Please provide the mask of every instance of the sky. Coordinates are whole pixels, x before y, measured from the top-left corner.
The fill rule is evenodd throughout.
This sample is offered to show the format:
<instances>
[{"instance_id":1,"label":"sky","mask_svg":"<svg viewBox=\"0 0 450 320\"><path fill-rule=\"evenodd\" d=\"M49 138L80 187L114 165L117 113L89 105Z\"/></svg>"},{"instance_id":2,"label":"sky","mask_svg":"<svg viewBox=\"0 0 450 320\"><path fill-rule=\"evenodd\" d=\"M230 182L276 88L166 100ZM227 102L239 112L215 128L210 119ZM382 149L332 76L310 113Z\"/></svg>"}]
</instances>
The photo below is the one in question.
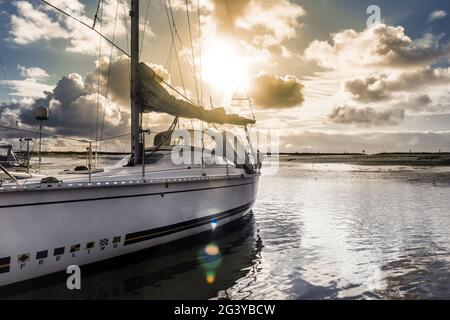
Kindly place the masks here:
<instances>
[{"instance_id":1,"label":"sky","mask_svg":"<svg viewBox=\"0 0 450 320\"><path fill-rule=\"evenodd\" d=\"M450 151L450 1L432 0L365 1L356 0L141 0L141 58L169 83L192 100L207 106L224 106L227 111L251 117L248 102L239 98L249 97L257 120L256 129L274 130L280 135L280 150L286 152L339 152ZM37 127L33 112L37 106L47 106L50 111L50 120L46 122L46 131L52 134L87 139L111 137L129 132L129 60L90 29L57 12L40 1L0 1L0 57L3 67L0 77L0 125L35 131ZM95 29L114 41L124 52L129 52L129 0L103 0ZM53 4L92 26L98 0L48 0ZM144 117L145 126L156 131L166 129L172 120L169 116L151 113ZM46 149L67 150L85 148L81 144L61 139L46 139ZM127 150L129 137L104 143L103 148L110 150ZM19 133L0 129L0 138L14 142ZM182 126L192 126L191 121L182 121ZM380 11L368 10L374 4Z\"/></svg>"}]
</instances>

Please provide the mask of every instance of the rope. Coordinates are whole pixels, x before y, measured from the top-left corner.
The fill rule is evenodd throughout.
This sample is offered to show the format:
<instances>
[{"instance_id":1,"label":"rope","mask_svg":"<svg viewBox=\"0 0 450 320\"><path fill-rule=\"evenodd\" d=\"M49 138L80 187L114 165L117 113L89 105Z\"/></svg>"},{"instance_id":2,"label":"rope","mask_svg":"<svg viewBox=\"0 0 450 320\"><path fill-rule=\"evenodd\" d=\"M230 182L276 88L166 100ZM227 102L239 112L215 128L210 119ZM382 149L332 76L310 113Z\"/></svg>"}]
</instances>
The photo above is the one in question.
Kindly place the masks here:
<instances>
[{"instance_id":1,"label":"rope","mask_svg":"<svg viewBox=\"0 0 450 320\"><path fill-rule=\"evenodd\" d=\"M65 140L82 143L88 143L90 142L94 144L95 140L91 140L81 139L72 138L60 135L51 134L43 132L42 131L42 135L45 136L52 138L64 139ZM22 129L0 125L0 128L15 131L20 131L24 132L38 135L39 133L38 131L34 131ZM101 141L107 141L116 139L132 135L129 133L125 134L123 134L107 138L102 139Z\"/></svg>"},{"instance_id":2,"label":"rope","mask_svg":"<svg viewBox=\"0 0 450 320\"><path fill-rule=\"evenodd\" d=\"M100 85L101 69L102 65L101 61L102 53L102 39L103 38L99 37L99 51L98 60L99 66L98 64L97 83L97 87L96 108L96 126L95 130L96 140L95 146L97 151L98 145L98 135L99 113L99 107ZM102 23L103 15L103 11L104 7L103 0L100 0L99 5L100 7L101 5L100 15L101 17L99 21L100 21L100 33L102 33L103 29L103 21Z\"/></svg>"},{"instance_id":3,"label":"rope","mask_svg":"<svg viewBox=\"0 0 450 320\"><path fill-rule=\"evenodd\" d=\"M113 56L113 51L114 47L111 46L110 56L108 69L107 80L105 98L105 104L103 109L102 124L101 128L100 141L99 149L101 152L101 140L103 139L104 129L105 120L106 108L108 103L109 85L110 83L111 67ZM117 0L117 4L116 9L114 26L113 33L113 41L114 41L116 34L116 30L117 22L118 18L119 0Z\"/></svg>"},{"instance_id":4,"label":"rope","mask_svg":"<svg viewBox=\"0 0 450 320\"><path fill-rule=\"evenodd\" d=\"M180 43L182 50L186 58L188 68L189 68L191 73L194 73L191 65L190 56L189 52L186 52L186 49L187 50L181 37L176 26L175 20L172 7L171 4L171 2L172 1L168 0L169 4L170 11L172 18L173 25L175 34Z\"/></svg>"},{"instance_id":5,"label":"rope","mask_svg":"<svg viewBox=\"0 0 450 320\"><path fill-rule=\"evenodd\" d=\"M235 31L233 23L232 15L229 4L228 0L225 0L227 9L227 12L229 20L230 26L232 33L233 40L236 44L238 42L237 40ZM249 96L248 90L247 88L246 95L247 99L249 102L249 106L252 114L253 120L257 121L256 120L256 119L251 101L250 97ZM234 93L233 95L234 97L242 85L242 83L246 80L242 80L242 81L237 88Z\"/></svg>"},{"instance_id":6,"label":"rope","mask_svg":"<svg viewBox=\"0 0 450 320\"><path fill-rule=\"evenodd\" d=\"M203 104L203 59L202 54L203 56L202 31L201 24L200 5L200 0L198 0L197 3L197 16L198 20L199 36L199 54L200 74L200 99L201 103L199 104Z\"/></svg>"},{"instance_id":7,"label":"rope","mask_svg":"<svg viewBox=\"0 0 450 320\"><path fill-rule=\"evenodd\" d=\"M166 1L164 0L164 3L167 17L171 34L173 45L174 43L175 53L176 59L179 71L184 93L184 96L187 96L186 91L186 90L183 78L180 64L179 59L177 52L175 41L174 33L173 30L169 14L169 12ZM176 28L174 21L173 22L173 27ZM173 18L173 13L171 10L172 16L172 20ZM169 6L170 4L170 0L169 1ZM177 89L176 92L178 92Z\"/></svg>"},{"instance_id":8,"label":"rope","mask_svg":"<svg viewBox=\"0 0 450 320\"><path fill-rule=\"evenodd\" d=\"M127 0L124 0L122 8L123 6L124 13L123 17L125 29L126 39L127 51L130 51L129 44L130 43L128 35L128 27L127 14L128 16L127 7ZM132 58L130 57L132 56L128 55L129 58Z\"/></svg>"},{"instance_id":9,"label":"rope","mask_svg":"<svg viewBox=\"0 0 450 320\"><path fill-rule=\"evenodd\" d=\"M233 38L236 42L236 37L233 23L232 16L230 9L228 0L225 0L227 9L227 12L229 20L230 26L232 33Z\"/></svg>"},{"instance_id":10,"label":"rope","mask_svg":"<svg viewBox=\"0 0 450 320\"><path fill-rule=\"evenodd\" d=\"M185 0L186 10L186 11L188 26L189 35L191 47L191 51L193 67L193 73L197 97L198 105L200 105L200 97L199 93L197 76L195 60L194 49L193 43L191 26L190 19L188 3L188 0Z\"/></svg>"},{"instance_id":11,"label":"rope","mask_svg":"<svg viewBox=\"0 0 450 320\"><path fill-rule=\"evenodd\" d=\"M141 57L143 49L144 40L146 31L147 24L149 13L150 4L150 0L148 0L148 2L146 12L146 17L144 26L143 33L141 40L140 50L139 53L139 57Z\"/></svg>"}]
</instances>

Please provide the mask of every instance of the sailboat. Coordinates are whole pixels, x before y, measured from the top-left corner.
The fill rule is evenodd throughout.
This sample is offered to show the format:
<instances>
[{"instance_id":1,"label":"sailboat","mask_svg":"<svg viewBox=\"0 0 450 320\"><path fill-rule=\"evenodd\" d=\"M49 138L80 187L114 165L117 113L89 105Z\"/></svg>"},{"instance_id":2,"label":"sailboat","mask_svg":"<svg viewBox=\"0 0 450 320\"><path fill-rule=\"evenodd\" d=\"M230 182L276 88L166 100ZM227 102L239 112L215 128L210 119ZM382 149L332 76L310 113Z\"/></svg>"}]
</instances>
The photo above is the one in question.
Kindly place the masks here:
<instances>
[{"instance_id":1,"label":"sailboat","mask_svg":"<svg viewBox=\"0 0 450 320\"><path fill-rule=\"evenodd\" d=\"M206 109L184 100L174 98L161 85L153 70L139 60L139 0L131 0L131 153L116 164L99 170L93 170L90 166L56 176L33 178L23 181L12 179L0 185L0 287L64 270L71 265L83 266L177 240L217 228L242 217L250 212L256 199L261 165L253 151L241 153L236 138L225 139L224 145L234 148L229 158L223 157L217 149L209 153L210 161L204 161L205 147L176 148L180 147L171 143L170 135L174 132L176 120L167 132L155 136L154 148L144 148L146 131L141 126L142 113L162 112L178 118L197 119L208 123L227 124L247 128L254 120L227 113L222 108ZM201 160L201 164L179 163L173 162L174 150Z\"/></svg>"}]
</instances>

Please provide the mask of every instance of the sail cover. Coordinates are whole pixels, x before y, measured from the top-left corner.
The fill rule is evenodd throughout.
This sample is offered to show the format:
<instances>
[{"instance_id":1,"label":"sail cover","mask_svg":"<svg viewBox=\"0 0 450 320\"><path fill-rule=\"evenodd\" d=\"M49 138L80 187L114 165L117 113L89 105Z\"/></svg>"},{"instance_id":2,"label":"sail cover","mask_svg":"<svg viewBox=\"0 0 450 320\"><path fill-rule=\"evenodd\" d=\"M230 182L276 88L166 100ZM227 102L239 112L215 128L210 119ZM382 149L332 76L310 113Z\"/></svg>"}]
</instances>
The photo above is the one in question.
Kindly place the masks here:
<instances>
[{"instance_id":1,"label":"sail cover","mask_svg":"<svg viewBox=\"0 0 450 320\"><path fill-rule=\"evenodd\" d=\"M178 117L202 120L209 123L241 125L254 124L256 121L234 114L227 114L223 108L206 109L202 107L196 106L186 100L177 99L168 92L161 84L162 79L146 64L141 62L139 66L140 76L140 100L142 111L146 113L151 112L166 113Z\"/></svg>"}]
</instances>

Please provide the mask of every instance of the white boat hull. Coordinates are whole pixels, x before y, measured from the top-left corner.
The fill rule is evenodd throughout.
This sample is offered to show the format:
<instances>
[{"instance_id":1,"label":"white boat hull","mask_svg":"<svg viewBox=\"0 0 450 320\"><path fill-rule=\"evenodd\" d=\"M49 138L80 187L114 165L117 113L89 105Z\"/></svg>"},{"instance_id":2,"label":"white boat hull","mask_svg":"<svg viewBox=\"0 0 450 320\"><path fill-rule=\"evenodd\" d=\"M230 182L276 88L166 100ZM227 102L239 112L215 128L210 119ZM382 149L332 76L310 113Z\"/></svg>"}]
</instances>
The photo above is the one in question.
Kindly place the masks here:
<instances>
[{"instance_id":1,"label":"white boat hull","mask_svg":"<svg viewBox=\"0 0 450 320\"><path fill-rule=\"evenodd\" d=\"M259 174L230 178L202 179L198 181L135 183L86 187L42 190L33 190L0 193L0 286L2 286L64 270L70 265L84 265L126 254L197 234L238 219L250 211L256 197Z\"/></svg>"}]
</instances>

